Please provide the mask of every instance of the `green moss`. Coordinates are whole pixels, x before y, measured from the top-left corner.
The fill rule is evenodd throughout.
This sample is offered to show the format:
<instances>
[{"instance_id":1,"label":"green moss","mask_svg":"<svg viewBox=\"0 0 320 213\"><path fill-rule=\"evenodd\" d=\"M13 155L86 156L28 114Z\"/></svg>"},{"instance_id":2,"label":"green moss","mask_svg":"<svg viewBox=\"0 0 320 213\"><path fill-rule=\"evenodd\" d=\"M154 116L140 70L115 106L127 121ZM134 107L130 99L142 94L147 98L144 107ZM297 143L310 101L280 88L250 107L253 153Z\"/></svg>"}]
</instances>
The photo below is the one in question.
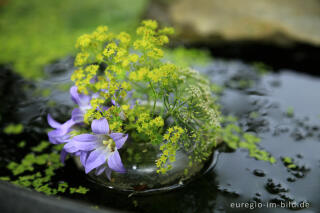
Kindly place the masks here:
<instances>
[{"instance_id":1,"label":"green moss","mask_svg":"<svg viewBox=\"0 0 320 213\"><path fill-rule=\"evenodd\" d=\"M4 128L4 133L9 134L18 134L22 133L24 128L22 124L10 124Z\"/></svg>"},{"instance_id":2,"label":"green moss","mask_svg":"<svg viewBox=\"0 0 320 213\"><path fill-rule=\"evenodd\" d=\"M22 74L23 76L31 78L38 78L43 75L42 68L51 61L65 56L74 52L74 40L83 33L91 30L98 25L109 25L113 30L118 31L125 29L133 30L137 26L139 18L144 10L147 0L137 0L133 3L129 0L106 1L102 0L81 1L73 0L60 0L52 1L30 0L26 1L20 0L8 1L0 6L1 11L0 16L0 27L1 31L0 36L0 52L5 53L0 55L0 63L12 63L15 70Z\"/></svg>"}]
</instances>

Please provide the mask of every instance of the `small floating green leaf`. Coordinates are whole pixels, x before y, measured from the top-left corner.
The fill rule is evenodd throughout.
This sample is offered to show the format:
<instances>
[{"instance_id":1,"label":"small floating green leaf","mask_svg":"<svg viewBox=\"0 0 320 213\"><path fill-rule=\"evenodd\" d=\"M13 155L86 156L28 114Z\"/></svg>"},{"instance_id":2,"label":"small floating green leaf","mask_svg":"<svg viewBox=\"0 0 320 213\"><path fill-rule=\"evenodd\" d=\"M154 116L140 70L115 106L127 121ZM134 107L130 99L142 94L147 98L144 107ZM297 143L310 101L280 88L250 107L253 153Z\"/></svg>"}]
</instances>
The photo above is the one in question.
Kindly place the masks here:
<instances>
[{"instance_id":1,"label":"small floating green leaf","mask_svg":"<svg viewBox=\"0 0 320 213\"><path fill-rule=\"evenodd\" d=\"M0 180L3 181L10 181L10 177L6 176L2 176L4 177L0 177Z\"/></svg>"},{"instance_id":2,"label":"small floating green leaf","mask_svg":"<svg viewBox=\"0 0 320 213\"><path fill-rule=\"evenodd\" d=\"M34 146L31 150L34 152L41 152L49 146L51 144L47 141L41 141L39 145L35 147Z\"/></svg>"},{"instance_id":3,"label":"small floating green leaf","mask_svg":"<svg viewBox=\"0 0 320 213\"><path fill-rule=\"evenodd\" d=\"M26 144L26 141L22 140L24 141L19 142L18 145L19 148L24 148Z\"/></svg>"},{"instance_id":4,"label":"small floating green leaf","mask_svg":"<svg viewBox=\"0 0 320 213\"><path fill-rule=\"evenodd\" d=\"M287 111L286 113L288 117L293 117L294 115L294 111L293 107L289 107L288 106Z\"/></svg>"},{"instance_id":5,"label":"small floating green leaf","mask_svg":"<svg viewBox=\"0 0 320 213\"><path fill-rule=\"evenodd\" d=\"M10 124L4 128L4 133L9 134L18 134L22 133L24 128L22 124Z\"/></svg>"},{"instance_id":6,"label":"small floating green leaf","mask_svg":"<svg viewBox=\"0 0 320 213\"><path fill-rule=\"evenodd\" d=\"M70 194L77 193L81 194L85 194L90 190L88 188L81 186L77 187L79 188L69 188L70 192Z\"/></svg>"}]
</instances>

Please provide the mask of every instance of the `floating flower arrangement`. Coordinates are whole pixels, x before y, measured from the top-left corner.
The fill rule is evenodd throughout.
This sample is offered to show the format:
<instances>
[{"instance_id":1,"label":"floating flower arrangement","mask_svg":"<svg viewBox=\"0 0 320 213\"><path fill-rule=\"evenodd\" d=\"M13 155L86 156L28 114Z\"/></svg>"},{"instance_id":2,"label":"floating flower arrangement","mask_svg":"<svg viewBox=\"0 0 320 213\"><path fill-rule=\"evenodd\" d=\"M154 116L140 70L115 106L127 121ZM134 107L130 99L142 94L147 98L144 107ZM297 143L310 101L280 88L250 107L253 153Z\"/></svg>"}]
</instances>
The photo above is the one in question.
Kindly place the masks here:
<instances>
[{"instance_id":1,"label":"floating flower arrangement","mask_svg":"<svg viewBox=\"0 0 320 213\"><path fill-rule=\"evenodd\" d=\"M75 64L77 68L72 75L71 79L74 83L70 90L71 98L76 106L72 112L71 119L60 125L48 114L48 124L55 129L48 133L50 142L54 144L65 144L60 157L62 161L69 155L78 157L79 163L92 178L105 185L124 189L141 190L160 187L189 178L204 168L204 163L211 157L216 146L223 138L228 144L228 136L221 131L221 118L216 101L216 97L207 78L196 71L189 68L182 68L164 59L164 46L170 42L168 36L175 32L172 28L158 28L157 22L150 20L145 20L137 29L134 38L124 32L117 34L108 31L107 26L100 26L93 33L82 35L78 40L76 46L79 51L75 59Z\"/></svg>"}]
</instances>

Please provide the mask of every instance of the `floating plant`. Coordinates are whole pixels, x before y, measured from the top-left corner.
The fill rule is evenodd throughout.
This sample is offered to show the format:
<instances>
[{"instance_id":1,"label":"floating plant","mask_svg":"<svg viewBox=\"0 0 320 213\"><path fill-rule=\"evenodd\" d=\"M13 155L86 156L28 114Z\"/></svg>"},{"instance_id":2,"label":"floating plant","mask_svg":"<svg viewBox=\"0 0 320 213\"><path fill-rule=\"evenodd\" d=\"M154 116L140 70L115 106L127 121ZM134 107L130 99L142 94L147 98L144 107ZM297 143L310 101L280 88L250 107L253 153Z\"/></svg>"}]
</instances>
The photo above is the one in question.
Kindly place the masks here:
<instances>
[{"instance_id":1,"label":"floating plant","mask_svg":"<svg viewBox=\"0 0 320 213\"><path fill-rule=\"evenodd\" d=\"M56 170L57 170L63 166L60 160L60 157L57 151L61 151L62 146L56 146L48 150L52 152L46 153L45 150L49 148L50 144L48 141L42 141L39 145L31 148L32 153L26 154L20 163L12 161L7 165L7 169L11 171L13 178L6 176L0 177L0 180L9 181L14 184L20 186L30 188L43 193L47 195L53 195L65 193L68 191L70 194L77 193L81 194L85 194L90 190L82 186L74 187L69 186L67 182L62 181L57 184L51 184L52 179L55 175ZM22 147L19 143L17 147Z\"/></svg>"},{"instance_id":2,"label":"floating plant","mask_svg":"<svg viewBox=\"0 0 320 213\"><path fill-rule=\"evenodd\" d=\"M64 144L61 154L62 162L67 155L73 156L79 166L96 182L108 187L129 191L145 191L174 188L204 170L206 162L212 157L216 146L224 141L231 149L244 148L249 150L250 156L273 163L275 159L267 152L258 149L256 145L260 140L252 134L245 133L231 120L220 116L219 107L216 101L218 97L217 88L212 86L208 80L197 71L187 67L182 67L170 62L164 55L163 47L169 42L168 36L174 33L173 28L158 28L157 22L146 19L136 31L136 35L132 37L127 33L123 32L116 34L109 32L107 26L100 26L93 33L82 35L78 40L76 46L79 51L75 59L75 64L77 68L72 75L71 80L75 83L70 89L71 97L76 106L72 112L71 119L60 125L48 114L48 124L55 129L48 133L49 141L54 144Z\"/></svg>"}]
</instances>

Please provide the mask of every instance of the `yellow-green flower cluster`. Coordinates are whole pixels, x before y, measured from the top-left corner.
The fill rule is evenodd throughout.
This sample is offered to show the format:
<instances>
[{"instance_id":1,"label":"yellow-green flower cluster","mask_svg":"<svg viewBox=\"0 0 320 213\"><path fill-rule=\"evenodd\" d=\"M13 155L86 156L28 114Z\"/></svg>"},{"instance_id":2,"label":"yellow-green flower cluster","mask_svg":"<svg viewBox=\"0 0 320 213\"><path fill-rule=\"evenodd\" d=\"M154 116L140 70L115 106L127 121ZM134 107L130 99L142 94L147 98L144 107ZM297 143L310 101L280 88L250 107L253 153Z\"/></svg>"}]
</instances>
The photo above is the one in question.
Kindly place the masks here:
<instances>
[{"instance_id":1,"label":"yellow-green flower cluster","mask_svg":"<svg viewBox=\"0 0 320 213\"><path fill-rule=\"evenodd\" d=\"M175 32L172 28L159 28L158 23L152 20L145 20L136 31L136 35L132 36L124 32L117 34L110 33L105 26L98 27L93 33L83 35L77 40L76 47L79 51L75 59L75 64L77 68L71 77L78 89L78 92L92 97L90 104L91 108L87 110L84 116L84 122L90 124L94 119L107 118L111 131L128 133L130 139L137 143L151 142L154 146L159 146L162 154L156 163L160 173L166 172L171 168L170 164L175 160L176 151L180 149L195 155L192 159L198 161L205 160L212 152L212 148L215 144L215 136L216 128L219 128L219 114L211 92L209 82L196 71L189 69L183 69L163 59L164 53L163 48L169 41L169 36Z\"/></svg>"},{"instance_id":2,"label":"yellow-green flower cluster","mask_svg":"<svg viewBox=\"0 0 320 213\"><path fill-rule=\"evenodd\" d=\"M158 168L157 172L160 173L164 174L165 173L173 167L168 163L170 162L174 162L176 159L176 152L180 145L179 142L184 132L184 130L179 126L176 126L168 128L166 134L164 134L163 139L167 142L160 146L160 150L163 151L161 156L156 162L156 164Z\"/></svg>"},{"instance_id":3,"label":"yellow-green flower cluster","mask_svg":"<svg viewBox=\"0 0 320 213\"><path fill-rule=\"evenodd\" d=\"M160 134L164 125L164 121L162 117L160 116L158 116L154 118L148 113L143 113L139 114L137 119L135 128L139 134L145 135L145 137L147 137L152 144L160 144L162 141L162 135Z\"/></svg>"}]
</instances>

